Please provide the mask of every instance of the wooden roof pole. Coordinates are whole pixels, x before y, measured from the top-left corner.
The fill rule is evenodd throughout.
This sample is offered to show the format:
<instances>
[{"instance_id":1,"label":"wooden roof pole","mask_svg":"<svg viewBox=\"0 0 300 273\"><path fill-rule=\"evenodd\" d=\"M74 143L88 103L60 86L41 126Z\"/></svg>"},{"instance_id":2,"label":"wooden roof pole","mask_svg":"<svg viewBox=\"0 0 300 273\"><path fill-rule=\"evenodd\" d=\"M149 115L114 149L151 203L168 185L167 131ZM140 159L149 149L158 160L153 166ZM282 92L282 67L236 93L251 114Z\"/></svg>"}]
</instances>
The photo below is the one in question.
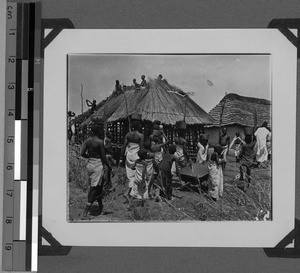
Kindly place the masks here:
<instances>
[{"instance_id":1,"label":"wooden roof pole","mask_svg":"<svg viewBox=\"0 0 300 273\"><path fill-rule=\"evenodd\" d=\"M186 118L186 114L187 102L188 94L186 94L185 97L186 98L185 101L184 114L183 122L184 120L184 123Z\"/></svg>"},{"instance_id":2,"label":"wooden roof pole","mask_svg":"<svg viewBox=\"0 0 300 273\"><path fill-rule=\"evenodd\" d=\"M227 93L225 92L224 102L221 109L220 118L219 131L220 135L221 133L222 119L225 106L226 101L226 97Z\"/></svg>"},{"instance_id":3,"label":"wooden roof pole","mask_svg":"<svg viewBox=\"0 0 300 273\"><path fill-rule=\"evenodd\" d=\"M83 85L81 82L81 114L83 114Z\"/></svg>"},{"instance_id":4,"label":"wooden roof pole","mask_svg":"<svg viewBox=\"0 0 300 273\"><path fill-rule=\"evenodd\" d=\"M104 117L104 137L106 137L107 129L107 100L104 107L104 112L103 117L104 115L103 119Z\"/></svg>"},{"instance_id":5,"label":"wooden roof pole","mask_svg":"<svg viewBox=\"0 0 300 273\"><path fill-rule=\"evenodd\" d=\"M257 128L257 112L255 107L254 110L254 131L252 132L255 132Z\"/></svg>"},{"instance_id":6,"label":"wooden roof pole","mask_svg":"<svg viewBox=\"0 0 300 273\"><path fill-rule=\"evenodd\" d=\"M131 124L129 114L127 100L124 89L123 92L125 103L127 115L129 127L129 132L131 132Z\"/></svg>"},{"instance_id":7,"label":"wooden roof pole","mask_svg":"<svg viewBox=\"0 0 300 273\"><path fill-rule=\"evenodd\" d=\"M188 97L189 95L193 95L196 93L192 92L186 92L185 96L184 97L186 98L185 101L184 113L184 117L183 121L185 122L186 116L186 112Z\"/></svg>"}]
</instances>

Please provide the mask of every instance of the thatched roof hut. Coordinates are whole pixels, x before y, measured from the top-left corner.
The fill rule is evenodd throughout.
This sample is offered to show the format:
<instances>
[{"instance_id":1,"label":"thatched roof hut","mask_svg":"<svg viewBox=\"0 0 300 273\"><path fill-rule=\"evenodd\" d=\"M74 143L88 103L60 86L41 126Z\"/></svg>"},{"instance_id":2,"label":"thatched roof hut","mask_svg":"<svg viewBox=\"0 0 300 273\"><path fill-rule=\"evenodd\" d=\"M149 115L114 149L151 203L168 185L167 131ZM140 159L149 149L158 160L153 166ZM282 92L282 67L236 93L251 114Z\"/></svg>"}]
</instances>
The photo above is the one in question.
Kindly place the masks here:
<instances>
[{"instance_id":1,"label":"thatched roof hut","mask_svg":"<svg viewBox=\"0 0 300 273\"><path fill-rule=\"evenodd\" d=\"M96 112L88 119L83 123L85 124L90 122L91 117L96 117L107 118L107 122L112 122L125 119L134 113L142 114L142 120L149 121L160 120L163 124L170 125L175 125L176 122L185 119L186 124L199 124L203 125L212 123L213 119L181 89L169 84L166 80L149 79L147 88L137 90L132 86L126 87L123 93L118 94L114 93L104 101L99 104L102 104ZM124 95L126 96L127 104L126 108Z\"/></svg>"},{"instance_id":2,"label":"thatched roof hut","mask_svg":"<svg viewBox=\"0 0 300 273\"><path fill-rule=\"evenodd\" d=\"M224 96L224 97L209 113L214 120L214 122L209 126L207 126L206 130L210 135L210 140L213 135L218 135L216 128L220 126L220 117L223 110L222 119L222 126L227 128L228 134L234 136L235 132L239 132L243 135L244 127L254 127L255 114L257 120L256 125L261 126L263 122L267 121L270 128L271 124L271 103L269 100L250 97L242 96L232 93L231 93Z\"/></svg>"},{"instance_id":3,"label":"thatched roof hut","mask_svg":"<svg viewBox=\"0 0 300 273\"><path fill-rule=\"evenodd\" d=\"M214 119L212 126L219 126L221 112L224 104L225 103L222 119L222 125L225 126L229 125L236 124L243 126L247 126L254 127L254 121L253 114L255 109L257 113L257 125L261 125L266 120L270 125L271 117L271 102L268 100L242 96L236 94L230 93L225 96L209 113Z\"/></svg>"},{"instance_id":4,"label":"thatched roof hut","mask_svg":"<svg viewBox=\"0 0 300 273\"><path fill-rule=\"evenodd\" d=\"M98 109L95 113L85 120L81 125L82 126L89 124L93 118L104 118L108 123L109 130L113 132L113 142L120 144L123 142L125 134L128 132L128 117L134 114L141 114L143 122L143 132L147 138L151 132L152 121L159 120L164 126L164 130L168 138L172 141L174 137L174 127L177 121L185 120L187 126L186 137L191 145L191 151L195 152L196 148L196 140L204 130L204 125L212 124L215 121L196 103L184 91L177 87L170 84L165 80L157 79L149 79L145 88L136 89L133 85L123 88L124 91L119 93L113 92L112 95L97 105Z\"/></svg>"}]
</instances>

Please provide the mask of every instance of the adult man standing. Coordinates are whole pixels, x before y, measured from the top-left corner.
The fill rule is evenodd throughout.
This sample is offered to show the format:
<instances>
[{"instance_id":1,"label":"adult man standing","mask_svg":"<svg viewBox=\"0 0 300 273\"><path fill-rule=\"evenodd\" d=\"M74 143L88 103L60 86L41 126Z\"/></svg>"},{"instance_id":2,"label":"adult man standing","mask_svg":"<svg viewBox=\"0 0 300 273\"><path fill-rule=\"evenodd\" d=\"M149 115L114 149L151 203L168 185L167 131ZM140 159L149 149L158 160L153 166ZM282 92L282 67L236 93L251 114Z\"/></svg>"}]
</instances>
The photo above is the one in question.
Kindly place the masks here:
<instances>
[{"instance_id":1,"label":"adult man standing","mask_svg":"<svg viewBox=\"0 0 300 273\"><path fill-rule=\"evenodd\" d=\"M100 215L103 208L102 200L103 188L102 177L103 179L103 168L104 164L111 172L112 169L105 156L105 149L103 139L103 126L97 124L91 125L91 130L92 136L90 137L83 143L81 151L81 156L88 159L87 166L86 166L89 178L89 189L86 206L82 218L83 220L88 219L88 214L94 201L97 200L99 205L98 211Z\"/></svg>"}]
</instances>

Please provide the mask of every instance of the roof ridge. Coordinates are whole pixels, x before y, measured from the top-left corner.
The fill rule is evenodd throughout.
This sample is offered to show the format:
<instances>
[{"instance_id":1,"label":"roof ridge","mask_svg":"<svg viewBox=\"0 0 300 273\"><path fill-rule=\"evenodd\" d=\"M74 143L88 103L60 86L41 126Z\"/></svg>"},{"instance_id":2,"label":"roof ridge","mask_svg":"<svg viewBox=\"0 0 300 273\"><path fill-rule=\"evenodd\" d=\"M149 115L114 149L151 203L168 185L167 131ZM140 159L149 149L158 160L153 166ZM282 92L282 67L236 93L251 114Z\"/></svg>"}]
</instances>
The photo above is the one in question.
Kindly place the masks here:
<instances>
[{"instance_id":1,"label":"roof ridge","mask_svg":"<svg viewBox=\"0 0 300 273\"><path fill-rule=\"evenodd\" d=\"M236 99L241 101L248 102L257 103L270 105L271 103L271 101L266 99L251 97L247 96L243 96L235 93L229 93L224 96L220 102L224 102L225 98L226 100L231 99L231 100Z\"/></svg>"},{"instance_id":2,"label":"roof ridge","mask_svg":"<svg viewBox=\"0 0 300 273\"><path fill-rule=\"evenodd\" d=\"M115 121L126 117L134 112L138 113L142 113L142 120L160 120L165 124L174 124L180 119L179 116L186 117L186 119L187 124L211 124L214 120L206 111L188 96L186 98L186 92L174 85L171 85L166 79L154 78L148 77L148 81L147 88L142 88L139 90L135 90L134 86L129 86L124 90L126 91L119 94L114 93L98 104L100 107L93 115L95 116L104 114L104 108L108 110L106 116L109 121ZM124 104L124 95L126 96L128 103L128 110L127 114ZM84 122L88 124L90 117ZM185 115L185 103L186 105L186 116Z\"/></svg>"},{"instance_id":3,"label":"roof ridge","mask_svg":"<svg viewBox=\"0 0 300 273\"><path fill-rule=\"evenodd\" d=\"M209 111L209 115L211 115L216 121L213 126L219 125L217 120L220 120L221 110L225 101L225 106L222 118L222 125L239 124L243 126L253 126L254 122L254 117L255 109L257 114L258 120L258 124L262 124L262 122L266 121L271 122L271 102L267 100L250 97L242 96L234 93L230 93L225 95L223 99L214 107Z\"/></svg>"}]
</instances>

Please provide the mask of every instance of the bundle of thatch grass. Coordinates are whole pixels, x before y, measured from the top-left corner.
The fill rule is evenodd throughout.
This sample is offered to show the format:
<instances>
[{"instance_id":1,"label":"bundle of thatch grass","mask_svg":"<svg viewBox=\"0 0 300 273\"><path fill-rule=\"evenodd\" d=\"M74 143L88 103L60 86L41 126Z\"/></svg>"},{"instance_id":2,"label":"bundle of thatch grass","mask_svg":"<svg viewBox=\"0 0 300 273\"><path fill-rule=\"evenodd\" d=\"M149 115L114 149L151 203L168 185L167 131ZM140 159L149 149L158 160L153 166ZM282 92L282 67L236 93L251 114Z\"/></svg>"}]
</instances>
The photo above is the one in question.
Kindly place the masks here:
<instances>
[{"instance_id":1,"label":"bundle of thatch grass","mask_svg":"<svg viewBox=\"0 0 300 273\"><path fill-rule=\"evenodd\" d=\"M87 192L86 191L88 187L88 177L86 169L86 160L80 156L80 150L79 146L75 145L71 146L70 144L69 146L69 156L68 161L69 159L68 170L68 181L70 185L71 188L73 185L85 192Z\"/></svg>"}]
</instances>

